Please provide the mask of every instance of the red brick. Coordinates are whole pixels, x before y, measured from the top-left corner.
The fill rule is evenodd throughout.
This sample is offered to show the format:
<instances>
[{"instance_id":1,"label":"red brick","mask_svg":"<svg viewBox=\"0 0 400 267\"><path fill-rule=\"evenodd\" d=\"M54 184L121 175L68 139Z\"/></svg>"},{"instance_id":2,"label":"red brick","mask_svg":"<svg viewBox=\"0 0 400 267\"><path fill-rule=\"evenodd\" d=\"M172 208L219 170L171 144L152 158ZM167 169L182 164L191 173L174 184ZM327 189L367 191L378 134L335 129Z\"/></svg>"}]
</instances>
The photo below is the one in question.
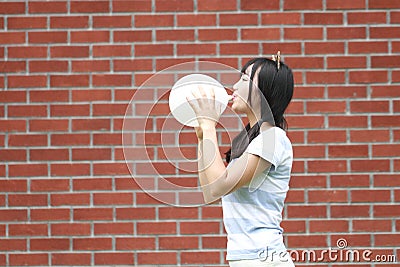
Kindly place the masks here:
<instances>
[{"instance_id":1,"label":"red brick","mask_svg":"<svg viewBox=\"0 0 400 267\"><path fill-rule=\"evenodd\" d=\"M116 234L133 235L133 233L134 227L132 222L123 223L119 222L114 222L116 223L95 223L94 226L94 234L97 235L112 234ZM127 243L131 244L132 243L127 240L126 242L122 239L126 239L124 238L119 238L121 239L117 239L117 245L115 246L119 247L123 246ZM143 242L144 243L140 242L142 238L134 237L136 238L132 238L138 242L136 242L139 246L141 245L145 246L145 240L152 239L150 238L143 238ZM120 249L122 248L117 248Z\"/></svg>"},{"instance_id":2,"label":"red brick","mask_svg":"<svg viewBox=\"0 0 400 267\"><path fill-rule=\"evenodd\" d=\"M237 38L237 30L235 29L199 29L198 32L198 39L201 41L207 41L226 40L236 40Z\"/></svg>"},{"instance_id":3,"label":"red brick","mask_svg":"<svg viewBox=\"0 0 400 267\"><path fill-rule=\"evenodd\" d=\"M131 193L95 193L93 197L93 201L94 205L114 205L112 206L119 205L132 205L133 203L133 194Z\"/></svg>"},{"instance_id":4,"label":"red brick","mask_svg":"<svg viewBox=\"0 0 400 267\"><path fill-rule=\"evenodd\" d=\"M60 251L64 250L68 250L70 244L69 239L63 238L53 238L33 239L34 238L30 239L30 250L34 251L38 250L42 251L43 250Z\"/></svg>"},{"instance_id":5,"label":"red brick","mask_svg":"<svg viewBox=\"0 0 400 267\"><path fill-rule=\"evenodd\" d=\"M320 0L310 0L306 2L301 2L294 0L287 0L284 4L284 10L315 10L322 9L322 1Z\"/></svg>"},{"instance_id":6,"label":"red brick","mask_svg":"<svg viewBox=\"0 0 400 267\"><path fill-rule=\"evenodd\" d=\"M365 3L365 1L361 0L355 0L350 2L345 0L327 0L327 4L326 2L327 9L364 9L366 8Z\"/></svg>"},{"instance_id":7,"label":"red brick","mask_svg":"<svg viewBox=\"0 0 400 267\"><path fill-rule=\"evenodd\" d=\"M124 237L120 238L116 238L116 249L119 250L155 250L155 243L156 241L154 237L137 237L129 238ZM169 250L173 247L168 247ZM161 236L160 239L162 238Z\"/></svg>"},{"instance_id":8,"label":"red brick","mask_svg":"<svg viewBox=\"0 0 400 267\"><path fill-rule=\"evenodd\" d=\"M130 28L132 25L132 17L127 15L128 16L94 16L93 19L93 27L96 28L125 28L123 27Z\"/></svg>"},{"instance_id":9,"label":"red brick","mask_svg":"<svg viewBox=\"0 0 400 267\"><path fill-rule=\"evenodd\" d=\"M193 1L189 0L156 0L155 3L155 10L158 12L176 12L189 11L193 11L194 6L193 5Z\"/></svg>"},{"instance_id":10,"label":"red brick","mask_svg":"<svg viewBox=\"0 0 400 267\"><path fill-rule=\"evenodd\" d=\"M340 41L330 41L328 42L313 42L305 43L305 54L328 54L326 53L333 54L343 54L345 49L344 42Z\"/></svg>"},{"instance_id":11,"label":"red brick","mask_svg":"<svg viewBox=\"0 0 400 267\"><path fill-rule=\"evenodd\" d=\"M51 75L50 78L50 85L53 87L88 87L89 85L89 75L72 74L70 75Z\"/></svg>"},{"instance_id":12,"label":"red brick","mask_svg":"<svg viewBox=\"0 0 400 267\"><path fill-rule=\"evenodd\" d=\"M8 57L11 58L46 58L47 56L47 47L43 46L25 46L21 47L8 47Z\"/></svg>"},{"instance_id":13,"label":"red brick","mask_svg":"<svg viewBox=\"0 0 400 267\"><path fill-rule=\"evenodd\" d=\"M41 192L52 191L50 192L57 191L66 191L70 190L69 181L65 179L58 179L56 180L35 180L31 182L31 186L30 187L32 192Z\"/></svg>"},{"instance_id":14,"label":"red brick","mask_svg":"<svg viewBox=\"0 0 400 267\"><path fill-rule=\"evenodd\" d=\"M26 208L25 210L20 209L16 210L10 209L6 209L8 210L0 210L0 214L2 219L2 222L11 221L17 221L15 222L22 221L27 221L27 212Z\"/></svg>"},{"instance_id":15,"label":"red brick","mask_svg":"<svg viewBox=\"0 0 400 267\"><path fill-rule=\"evenodd\" d=\"M148 27L152 28L159 27L172 27L174 24L174 16L172 15L166 14L146 15L140 15L140 14L134 16L134 23L135 27L139 28L142 27ZM180 15L178 15L178 19Z\"/></svg>"},{"instance_id":16,"label":"red brick","mask_svg":"<svg viewBox=\"0 0 400 267\"><path fill-rule=\"evenodd\" d=\"M14 14L24 14L25 12L25 3L23 2L17 2L13 1L15 2L1 2L0 5L0 14L9 14L7 15Z\"/></svg>"},{"instance_id":17,"label":"red brick","mask_svg":"<svg viewBox=\"0 0 400 267\"><path fill-rule=\"evenodd\" d=\"M396 27L392 25L393 26L387 27L379 27L381 26L371 27L370 30L370 38L376 39L374 38L381 39L392 38L392 36L397 36L400 32L400 27Z\"/></svg>"},{"instance_id":18,"label":"red brick","mask_svg":"<svg viewBox=\"0 0 400 267\"><path fill-rule=\"evenodd\" d=\"M378 174L374 175L374 186L377 187L396 187L400 186L400 180L395 178L397 177L396 174Z\"/></svg>"},{"instance_id":19,"label":"red brick","mask_svg":"<svg viewBox=\"0 0 400 267\"><path fill-rule=\"evenodd\" d=\"M38 29L43 28L44 30L47 26L47 18L45 17L9 17L7 20L7 28L11 30L12 29Z\"/></svg>"},{"instance_id":20,"label":"red brick","mask_svg":"<svg viewBox=\"0 0 400 267\"><path fill-rule=\"evenodd\" d=\"M112 0L112 4L113 12L150 12L152 8L152 4L151 1L147 0L137 0L133 1L129 0Z\"/></svg>"},{"instance_id":21,"label":"red brick","mask_svg":"<svg viewBox=\"0 0 400 267\"><path fill-rule=\"evenodd\" d=\"M67 5L68 5L67 1L63 0L64 1L54 1L50 2L44 1L36 1L30 2L28 3L29 13L66 13L67 11Z\"/></svg>"},{"instance_id":22,"label":"red brick","mask_svg":"<svg viewBox=\"0 0 400 267\"><path fill-rule=\"evenodd\" d=\"M349 41L348 46L348 53L354 54L375 53L387 53L388 51L388 45L387 41L365 41L361 42L357 41Z\"/></svg>"},{"instance_id":23,"label":"red brick","mask_svg":"<svg viewBox=\"0 0 400 267\"><path fill-rule=\"evenodd\" d=\"M292 236L288 237L287 245L291 247L299 248L312 247L310 246L322 247L326 247L327 245L327 240L325 235L311 235L305 240L300 236Z\"/></svg>"},{"instance_id":24,"label":"red brick","mask_svg":"<svg viewBox=\"0 0 400 267\"><path fill-rule=\"evenodd\" d=\"M85 145L89 145L90 143L90 135L88 134L68 134L62 133L64 134L52 134L51 137L51 145L54 146L70 146Z\"/></svg>"},{"instance_id":25,"label":"red brick","mask_svg":"<svg viewBox=\"0 0 400 267\"><path fill-rule=\"evenodd\" d=\"M137 230L138 234L142 235L145 234L149 235L150 234L175 234L176 232L176 223L174 222L137 222Z\"/></svg>"},{"instance_id":26,"label":"red brick","mask_svg":"<svg viewBox=\"0 0 400 267\"><path fill-rule=\"evenodd\" d=\"M384 12L375 12L370 11L366 12L349 12L347 15L347 20L349 24L385 24L386 22L386 13Z\"/></svg>"},{"instance_id":27,"label":"red brick","mask_svg":"<svg viewBox=\"0 0 400 267\"><path fill-rule=\"evenodd\" d=\"M247 0L243 0L240 2L240 6L241 10L278 10L280 5L279 2L279 0L265 1L257 1Z\"/></svg>"},{"instance_id":28,"label":"red brick","mask_svg":"<svg viewBox=\"0 0 400 267\"><path fill-rule=\"evenodd\" d=\"M24 105L22 106L8 106L8 117L40 117L47 116L47 107L43 105Z\"/></svg>"},{"instance_id":29,"label":"red brick","mask_svg":"<svg viewBox=\"0 0 400 267\"><path fill-rule=\"evenodd\" d=\"M336 84L339 83L341 84L345 82L345 73L341 71L311 71L306 73L306 75L307 83L316 84L321 84L332 83Z\"/></svg>"},{"instance_id":30,"label":"red brick","mask_svg":"<svg viewBox=\"0 0 400 267\"><path fill-rule=\"evenodd\" d=\"M220 262L220 256L219 251L201 251L193 252L183 251L181 254L181 260L183 264L216 264Z\"/></svg>"},{"instance_id":31,"label":"red brick","mask_svg":"<svg viewBox=\"0 0 400 267\"><path fill-rule=\"evenodd\" d=\"M347 195L347 191L345 190L322 190L324 191L318 190L313 190L308 192L308 201L311 203L316 203L327 202L331 203L342 202L347 202L348 200Z\"/></svg>"},{"instance_id":32,"label":"red brick","mask_svg":"<svg viewBox=\"0 0 400 267\"><path fill-rule=\"evenodd\" d=\"M112 188L112 182L110 178L93 178L89 179L79 179L73 180L73 186L74 190L78 191L82 191L103 190L111 190Z\"/></svg>"},{"instance_id":33,"label":"red brick","mask_svg":"<svg viewBox=\"0 0 400 267\"><path fill-rule=\"evenodd\" d=\"M57 265L90 265L91 263L91 253L52 253L52 264Z\"/></svg>"},{"instance_id":34,"label":"red brick","mask_svg":"<svg viewBox=\"0 0 400 267\"><path fill-rule=\"evenodd\" d=\"M316 161L308 162L308 168L309 172L346 172L347 169L345 160L314 160Z\"/></svg>"},{"instance_id":35,"label":"red brick","mask_svg":"<svg viewBox=\"0 0 400 267\"><path fill-rule=\"evenodd\" d=\"M12 177L16 176L19 177L24 177L43 176L47 176L47 164L20 164L16 165L9 165L9 176Z\"/></svg>"},{"instance_id":36,"label":"red brick","mask_svg":"<svg viewBox=\"0 0 400 267\"><path fill-rule=\"evenodd\" d=\"M136 219L134 220L141 219L154 219L155 217L155 210L154 208L142 207L139 207L135 208L117 208L116 211L116 216L118 220L129 220ZM151 226L153 225L150 225L148 229L146 226L143 226L143 230L146 231L151 231Z\"/></svg>"},{"instance_id":37,"label":"red brick","mask_svg":"<svg viewBox=\"0 0 400 267\"><path fill-rule=\"evenodd\" d=\"M30 150L30 160L33 161L68 161L69 159L69 153L68 149L50 149L47 148L43 149L34 149Z\"/></svg>"},{"instance_id":38,"label":"red brick","mask_svg":"<svg viewBox=\"0 0 400 267\"><path fill-rule=\"evenodd\" d=\"M31 220L34 221L66 221L70 220L70 209L65 209L58 208L60 209L52 208L48 208L44 209L32 209L31 212Z\"/></svg>"},{"instance_id":39,"label":"red brick","mask_svg":"<svg viewBox=\"0 0 400 267\"><path fill-rule=\"evenodd\" d=\"M356 68L366 68L367 63L366 62L366 57L362 56L342 56L340 57L328 57L327 60L328 68L331 69Z\"/></svg>"},{"instance_id":40,"label":"red brick","mask_svg":"<svg viewBox=\"0 0 400 267\"><path fill-rule=\"evenodd\" d=\"M73 46L69 45L71 46L62 46L50 47L50 56L53 58L76 58L89 57L89 46Z\"/></svg>"},{"instance_id":41,"label":"red brick","mask_svg":"<svg viewBox=\"0 0 400 267\"><path fill-rule=\"evenodd\" d=\"M96 220L112 220L113 216L113 212L112 208L80 208L78 209L74 209L73 212L73 217L75 221L80 221L85 220L89 221Z\"/></svg>"},{"instance_id":42,"label":"red brick","mask_svg":"<svg viewBox=\"0 0 400 267\"><path fill-rule=\"evenodd\" d=\"M311 28L312 27L308 27L306 28L285 28L284 31L284 38L288 40L302 40L305 38L313 40L321 40L323 37L323 28L319 27L315 27Z\"/></svg>"},{"instance_id":43,"label":"red brick","mask_svg":"<svg viewBox=\"0 0 400 267\"><path fill-rule=\"evenodd\" d=\"M65 31L55 31L51 32L28 32L28 37L29 43L67 43L67 34L69 34Z\"/></svg>"},{"instance_id":44,"label":"red brick","mask_svg":"<svg viewBox=\"0 0 400 267\"><path fill-rule=\"evenodd\" d=\"M345 183L348 187L369 187L369 179L368 175L362 175L348 174L345 174L341 175L332 175L331 178L331 186L334 187L338 188L342 187Z\"/></svg>"},{"instance_id":45,"label":"red brick","mask_svg":"<svg viewBox=\"0 0 400 267\"><path fill-rule=\"evenodd\" d=\"M48 234L48 226L45 224L31 224L27 225L17 224L11 224L7 227L9 227L9 235L12 236L47 236Z\"/></svg>"},{"instance_id":46,"label":"red brick","mask_svg":"<svg viewBox=\"0 0 400 267\"><path fill-rule=\"evenodd\" d=\"M397 204L389 205L386 203L385 205L381 205L375 204L373 207L373 213L374 217L387 217L391 218L400 216L400 205Z\"/></svg>"},{"instance_id":47,"label":"red brick","mask_svg":"<svg viewBox=\"0 0 400 267\"><path fill-rule=\"evenodd\" d=\"M197 7L199 12L200 11L236 11L236 0L228 0L224 1L214 0L198 0Z\"/></svg>"},{"instance_id":48,"label":"red brick","mask_svg":"<svg viewBox=\"0 0 400 267\"><path fill-rule=\"evenodd\" d=\"M26 161L27 157L26 151L21 149L2 149L0 152L0 161L8 162L9 161Z\"/></svg>"},{"instance_id":49,"label":"red brick","mask_svg":"<svg viewBox=\"0 0 400 267\"><path fill-rule=\"evenodd\" d=\"M287 207L287 213L290 218L325 218L326 216L326 206L317 206L313 205L303 206L304 205L296 206L292 205Z\"/></svg>"},{"instance_id":50,"label":"red brick","mask_svg":"<svg viewBox=\"0 0 400 267\"><path fill-rule=\"evenodd\" d=\"M8 88L23 88L42 87L46 87L47 83L47 77L42 75L38 75L24 76L16 75L14 76L8 76Z\"/></svg>"},{"instance_id":51,"label":"red brick","mask_svg":"<svg viewBox=\"0 0 400 267\"><path fill-rule=\"evenodd\" d=\"M332 205L331 208L331 217L334 218L358 217L369 217L369 205L354 205L354 204L350 206L346 205Z\"/></svg>"},{"instance_id":52,"label":"red brick","mask_svg":"<svg viewBox=\"0 0 400 267\"><path fill-rule=\"evenodd\" d=\"M216 48L215 44L178 44L177 47L177 54L180 55L191 55L195 54L196 55L215 55L216 53Z\"/></svg>"},{"instance_id":53,"label":"red brick","mask_svg":"<svg viewBox=\"0 0 400 267\"><path fill-rule=\"evenodd\" d=\"M94 2L82 1L74 1L70 3L70 12L73 13L105 13L109 12L109 2L107 1L98 1Z\"/></svg>"},{"instance_id":54,"label":"red brick","mask_svg":"<svg viewBox=\"0 0 400 267\"><path fill-rule=\"evenodd\" d=\"M348 232L349 228L349 222L345 220L319 220L315 221L311 221L309 222L310 232L314 233L325 232L329 233L334 232Z\"/></svg>"},{"instance_id":55,"label":"red brick","mask_svg":"<svg viewBox=\"0 0 400 267\"><path fill-rule=\"evenodd\" d=\"M111 250L112 248L112 239L110 238L89 238L85 237L87 238L77 238L73 239L73 249L76 250L89 250L93 251L100 250Z\"/></svg>"},{"instance_id":56,"label":"red brick","mask_svg":"<svg viewBox=\"0 0 400 267\"><path fill-rule=\"evenodd\" d=\"M43 266L47 265L49 260L49 255L45 253L30 253L28 254L23 253L19 254L10 254L9 257L9 262L10 266L37 266L35 265Z\"/></svg>"},{"instance_id":57,"label":"red brick","mask_svg":"<svg viewBox=\"0 0 400 267\"><path fill-rule=\"evenodd\" d=\"M172 36L170 30L156 30L156 40L159 41L193 41L194 39L194 31L192 30L174 30L174 34Z\"/></svg>"},{"instance_id":58,"label":"red brick","mask_svg":"<svg viewBox=\"0 0 400 267\"><path fill-rule=\"evenodd\" d=\"M358 202L374 203L381 202L390 202L391 198L389 190L352 190L351 193L351 201L355 203Z\"/></svg>"},{"instance_id":59,"label":"red brick","mask_svg":"<svg viewBox=\"0 0 400 267\"><path fill-rule=\"evenodd\" d=\"M3 192L26 192L27 190L27 185L26 181L22 180L13 180L7 179L9 180L0 180L1 190Z\"/></svg>"},{"instance_id":60,"label":"red brick","mask_svg":"<svg viewBox=\"0 0 400 267\"><path fill-rule=\"evenodd\" d=\"M220 46L220 53L224 55L241 54L258 54L258 43L221 43Z\"/></svg>"},{"instance_id":61,"label":"red brick","mask_svg":"<svg viewBox=\"0 0 400 267\"><path fill-rule=\"evenodd\" d=\"M110 70L110 62L106 60L89 60L81 61L83 60L78 60L76 61L72 61L72 71L75 72L102 72L100 71L106 72ZM78 94L83 94L85 93L84 89L79 91L73 91L73 95ZM96 92L100 91L92 89L91 92L94 92L94 95L96 95Z\"/></svg>"},{"instance_id":62,"label":"red brick","mask_svg":"<svg viewBox=\"0 0 400 267\"><path fill-rule=\"evenodd\" d=\"M387 9L400 8L400 4L398 2L389 0L371 0L367 3L369 3L369 6L368 7L372 9Z\"/></svg>"},{"instance_id":63,"label":"red brick","mask_svg":"<svg viewBox=\"0 0 400 267\"><path fill-rule=\"evenodd\" d=\"M1 32L0 35L0 44L20 44L25 43L25 33L23 32Z\"/></svg>"},{"instance_id":64,"label":"red brick","mask_svg":"<svg viewBox=\"0 0 400 267\"><path fill-rule=\"evenodd\" d=\"M332 13L324 12L322 13L305 13L304 16L304 24L314 24L318 25L331 24L343 24L343 14L341 13Z\"/></svg>"},{"instance_id":65,"label":"red brick","mask_svg":"<svg viewBox=\"0 0 400 267\"><path fill-rule=\"evenodd\" d=\"M177 26L180 27L204 26L216 26L216 15L214 14L177 14L176 16L177 22ZM164 15L168 17L168 21L170 25L168 26L173 26L173 17L168 15ZM222 18L225 15L221 14L220 15L220 24L223 25ZM151 24L154 28L154 21L153 19ZM163 23L163 25L158 25L161 27L168 25ZM234 16L233 14L229 14L229 17ZM137 23L134 24L137 26ZM137 15L135 18L138 17ZM159 20L156 21L159 22ZM138 21L139 23L139 18Z\"/></svg>"},{"instance_id":66,"label":"red brick","mask_svg":"<svg viewBox=\"0 0 400 267\"><path fill-rule=\"evenodd\" d=\"M70 38L72 43L88 43L105 42L109 42L110 36L110 32L108 31L92 30L94 31L75 31L71 32L71 36Z\"/></svg>"},{"instance_id":67,"label":"red brick","mask_svg":"<svg viewBox=\"0 0 400 267\"><path fill-rule=\"evenodd\" d=\"M51 164L50 171L52 176L88 176L90 173L90 164L82 164L74 163L70 164L66 163L60 163L58 164Z\"/></svg>"},{"instance_id":68,"label":"red brick","mask_svg":"<svg viewBox=\"0 0 400 267\"><path fill-rule=\"evenodd\" d=\"M90 205L90 195L87 193L74 193L70 194L66 193L67 194L62 194L56 193L58 194L52 194L51 197L51 201L50 201L52 206L74 205Z\"/></svg>"},{"instance_id":69,"label":"red brick","mask_svg":"<svg viewBox=\"0 0 400 267\"><path fill-rule=\"evenodd\" d=\"M176 265L177 263L177 256L175 252L160 252L156 251L158 252L141 252L137 254L137 261L139 265L146 265L150 266L159 265Z\"/></svg>"},{"instance_id":70,"label":"red brick","mask_svg":"<svg viewBox=\"0 0 400 267\"><path fill-rule=\"evenodd\" d=\"M137 43L138 42L149 42L152 40L152 36L151 31L147 30L137 31L130 31L124 30L126 31L114 31L113 36L114 42L129 42L129 43L133 42Z\"/></svg>"},{"instance_id":71,"label":"red brick","mask_svg":"<svg viewBox=\"0 0 400 267\"><path fill-rule=\"evenodd\" d=\"M352 224L354 228L352 228L354 232L381 232L379 231L386 232L390 232L391 230L391 221L387 220L379 220L373 219L375 220L353 220Z\"/></svg>"},{"instance_id":72,"label":"red brick","mask_svg":"<svg viewBox=\"0 0 400 267\"><path fill-rule=\"evenodd\" d=\"M369 155L368 149L369 151L368 145L332 145L327 148L329 149L328 154L330 158L353 158L368 157Z\"/></svg>"},{"instance_id":73,"label":"red brick","mask_svg":"<svg viewBox=\"0 0 400 267\"><path fill-rule=\"evenodd\" d=\"M367 117L365 116L343 116L337 115L339 116L329 116L328 121L329 127L340 128L349 128L355 127L366 128L368 123L367 121Z\"/></svg>"},{"instance_id":74,"label":"red brick","mask_svg":"<svg viewBox=\"0 0 400 267\"><path fill-rule=\"evenodd\" d=\"M263 25L280 25L284 24L293 25L299 25L301 16L299 13L293 12L279 12L275 13L266 13L261 15L261 21ZM254 25L257 24L257 17L252 14L235 14L235 16L241 16L242 19L247 21L248 24L250 20L251 21L250 25ZM247 22L240 22L243 21L241 19L239 24L244 25ZM228 17L232 17L233 14L228 14L230 15L225 15ZM232 21L234 19L230 18L227 18L228 21ZM222 13L220 16L220 24L222 25L221 23ZM234 25L236 24L232 24L230 25Z\"/></svg>"},{"instance_id":75,"label":"red brick","mask_svg":"<svg viewBox=\"0 0 400 267\"><path fill-rule=\"evenodd\" d=\"M332 143L345 142L346 140L346 132L342 130L325 130L321 131L309 131L308 134L308 142L313 143Z\"/></svg>"},{"instance_id":76,"label":"red brick","mask_svg":"<svg viewBox=\"0 0 400 267\"><path fill-rule=\"evenodd\" d=\"M84 28L88 28L89 24L89 17L87 16L76 16L70 15L68 16L51 16L50 19L50 28L60 29L64 28L65 29Z\"/></svg>"},{"instance_id":77,"label":"red brick","mask_svg":"<svg viewBox=\"0 0 400 267\"><path fill-rule=\"evenodd\" d=\"M65 90L50 90L52 91L44 90L40 90L34 91L36 90L30 90L29 94L31 103L34 102L68 102L69 100L69 92Z\"/></svg>"},{"instance_id":78,"label":"red brick","mask_svg":"<svg viewBox=\"0 0 400 267\"><path fill-rule=\"evenodd\" d=\"M382 172L386 172L390 171L390 161L388 160L381 160L373 159L371 160L352 160L351 163L351 171L354 172L372 172L377 171Z\"/></svg>"},{"instance_id":79,"label":"red brick","mask_svg":"<svg viewBox=\"0 0 400 267\"><path fill-rule=\"evenodd\" d=\"M62 61L48 60L46 61L30 61L29 64L29 71L32 73L37 72L35 73L46 72L67 72L68 70L68 62L66 61Z\"/></svg>"},{"instance_id":80,"label":"red brick","mask_svg":"<svg viewBox=\"0 0 400 267\"><path fill-rule=\"evenodd\" d=\"M280 29L278 28L258 28L254 29L241 29L241 39L244 40L279 40L280 38Z\"/></svg>"},{"instance_id":81,"label":"red brick","mask_svg":"<svg viewBox=\"0 0 400 267\"><path fill-rule=\"evenodd\" d=\"M29 128L31 132L37 132L58 131L68 131L69 127L68 122L68 120L64 120L60 119L60 120L40 119L33 119L29 121Z\"/></svg>"},{"instance_id":82,"label":"red brick","mask_svg":"<svg viewBox=\"0 0 400 267\"><path fill-rule=\"evenodd\" d=\"M142 57L140 56L145 56L150 57L148 56L165 55L172 55L173 53L173 45L169 44L148 44L144 45L137 44L139 45L135 45L135 56Z\"/></svg>"}]
</instances>

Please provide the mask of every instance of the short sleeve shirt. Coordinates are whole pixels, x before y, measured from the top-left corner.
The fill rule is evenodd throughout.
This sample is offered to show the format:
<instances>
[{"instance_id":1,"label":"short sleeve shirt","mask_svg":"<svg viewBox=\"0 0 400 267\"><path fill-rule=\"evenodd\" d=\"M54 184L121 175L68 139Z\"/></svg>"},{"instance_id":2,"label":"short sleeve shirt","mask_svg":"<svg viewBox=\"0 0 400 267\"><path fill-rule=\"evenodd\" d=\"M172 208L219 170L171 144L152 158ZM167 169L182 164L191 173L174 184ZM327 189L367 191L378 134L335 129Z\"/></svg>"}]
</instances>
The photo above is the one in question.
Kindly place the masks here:
<instances>
[{"instance_id":1,"label":"short sleeve shirt","mask_svg":"<svg viewBox=\"0 0 400 267\"><path fill-rule=\"evenodd\" d=\"M222 197L223 215L225 228L228 235L227 254L227 260L232 260L255 259L259 257L260 251L265 251L266 247L270 251L275 251L280 252L286 249L284 245L282 236L283 230L280 225L282 218L282 213L287 192L289 188L290 175L293 161L293 155L291 142L286 135L285 131L277 127L273 127L269 129L261 132L257 137L252 140L244 153L248 153L256 155L271 163L271 167L258 176L253 178L249 184L240 188L233 192ZM233 163L234 159L228 166Z\"/></svg>"}]
</instances>

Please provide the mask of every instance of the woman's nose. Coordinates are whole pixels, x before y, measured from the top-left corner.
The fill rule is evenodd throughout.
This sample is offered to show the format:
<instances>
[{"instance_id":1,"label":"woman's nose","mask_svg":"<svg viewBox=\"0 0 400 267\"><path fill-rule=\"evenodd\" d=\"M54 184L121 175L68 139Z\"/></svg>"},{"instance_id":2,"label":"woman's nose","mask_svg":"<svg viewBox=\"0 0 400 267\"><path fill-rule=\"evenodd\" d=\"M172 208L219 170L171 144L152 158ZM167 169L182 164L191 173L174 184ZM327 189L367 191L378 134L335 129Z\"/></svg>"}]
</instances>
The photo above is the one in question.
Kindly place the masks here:
<instances>
[{"instance_id":1,"label":"woman's nose","mask_svg":"<svg viewBox=\"0 0 400 267\"><path fill-rule=\"evenodd\" d=\"M238 82L234 84L232 88L233 88L234 91L238 90Z\"/></svg>"}]
</instances>

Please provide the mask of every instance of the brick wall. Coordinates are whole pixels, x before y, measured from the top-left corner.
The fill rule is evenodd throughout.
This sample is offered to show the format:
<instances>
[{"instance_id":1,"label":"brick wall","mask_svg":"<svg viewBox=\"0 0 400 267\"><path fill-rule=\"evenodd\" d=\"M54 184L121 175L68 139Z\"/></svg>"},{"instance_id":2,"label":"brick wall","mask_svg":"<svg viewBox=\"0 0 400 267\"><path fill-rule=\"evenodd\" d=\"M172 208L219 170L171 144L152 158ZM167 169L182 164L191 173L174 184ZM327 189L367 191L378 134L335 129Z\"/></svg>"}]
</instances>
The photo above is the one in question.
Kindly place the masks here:
<instances>
[{"instance_id":1,"label":"brick wall","mask_svg":"<svg viewBox=\"0 0 400 267\"><path fill-rule=\"evenodd\" d=\"M238 69L249 58L261 55L270 55L281 49L285 62L294 69L296 84L294 98L288 110L289 136L293 142L295 159L291 184L284 212L285 241L289 249L296 250L336 248L337 239L346 238L348 248L373 251L373 255L400 255L400 96L400 2L395 0L266 0L196 0L18 1L0 1L0 160L0 266L37 266L56 265L79 266L121 265L154 266L225 266L225 239L220 205L186 208L167 205L145 194L131 176L123 155L122 130L125 112L136 89L153 74L175 64L195 60L216 61ZM179 177L160 157L160 135L148 133L145 141L151 143L150 153L157 153L155 168L162 174ZM190 135L181 142L187 142L186 154L193 155L196 147L190 145ZM175 181L185 184L197 183L193 176ZM161 118L166 112L165 107L158 114Z\"/></svg>"}]
</instances>

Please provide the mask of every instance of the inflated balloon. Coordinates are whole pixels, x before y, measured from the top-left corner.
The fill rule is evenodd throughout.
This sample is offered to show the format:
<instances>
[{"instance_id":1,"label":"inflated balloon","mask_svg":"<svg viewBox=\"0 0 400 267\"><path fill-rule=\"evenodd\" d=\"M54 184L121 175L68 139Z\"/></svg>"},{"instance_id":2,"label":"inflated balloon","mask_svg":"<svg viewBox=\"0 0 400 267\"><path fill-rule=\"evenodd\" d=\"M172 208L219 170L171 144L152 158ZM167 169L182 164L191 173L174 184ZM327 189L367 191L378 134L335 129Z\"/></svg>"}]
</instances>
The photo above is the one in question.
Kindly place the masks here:
<instances>
[{"instance_id":1,"label":"inflated balloon","mask_svg":"<svg viewBox=\"0 0 400 267\"><path fill-rule=\"evenodd\" d=\"M198 126L196 115L186 98L192 99L192 92L195 90L199 90L200 85L206 93L208 98L211 98L210 93L213 88L215 95L215 105L220 116L223 113L231 97L227 93L225 88L216 80L208 75L200 74L190 74L179 79L173 86L169 96L169 107L172 114L177 121L187 126L194 127Z\"/></svg>"}]
</instances>

